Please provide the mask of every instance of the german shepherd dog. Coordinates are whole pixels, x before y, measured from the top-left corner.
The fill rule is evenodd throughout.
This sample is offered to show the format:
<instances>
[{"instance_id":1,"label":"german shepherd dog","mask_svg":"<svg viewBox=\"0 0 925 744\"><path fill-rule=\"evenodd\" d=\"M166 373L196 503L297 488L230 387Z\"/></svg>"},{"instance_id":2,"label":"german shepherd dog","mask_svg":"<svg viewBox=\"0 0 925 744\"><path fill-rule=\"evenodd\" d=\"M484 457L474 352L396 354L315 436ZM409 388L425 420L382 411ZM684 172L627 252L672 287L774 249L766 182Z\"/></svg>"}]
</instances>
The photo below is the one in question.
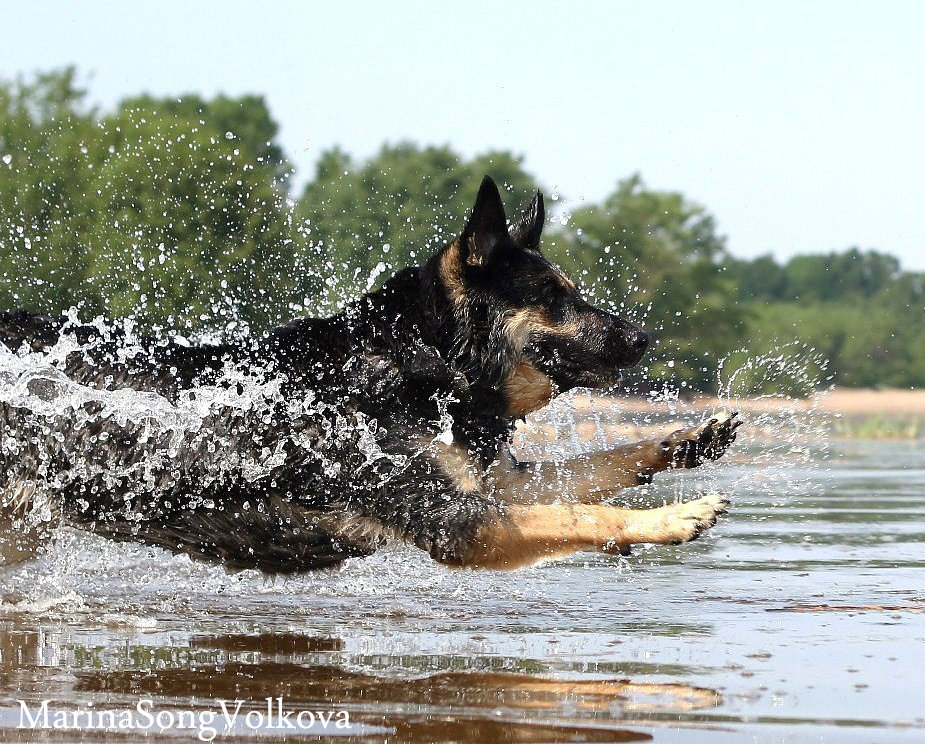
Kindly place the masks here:
<instances>
[{"instance_id":1,"label":"german shepherd dog","mask_svg":"<svg viewBox=\"0 0 925 744\"><path fill-rule=\"evenodd\" d=\"M514 422L570 388L609 388L620 380L620 370L638 364L650 340L642 328L585 302L575 284L540 253L545 206L539 192L510 230L497 186L486 176L464 230L421 266L406 268L332 318L299 318L250 343L190 346L149 339L133 339L98 327L19 311L0 314L5 360L45 359L44 372L6 381L28 393L31 404L7 394L0 405L0 522L8 523L1 551L9 562L31 556L54 524L65 524L119 540L137 541L237 568L282 575L337 565L348 558L369 555L389 540L405 540L448 565L509 570L580 550L627 554L634 543L677 544L694 539L723 513L728 503L716 495L650 509L620 509L603 502L621 489L650 481L655 472L693 467L721 455L734 439L739 419L728 414L662 437L555 463L517 462L508 451ZM171 411L195 407L205 395L208 401L195 425L169 425ZM140 419L123 414L133 395L154 413ZM242 395L247 380L259 380L259 401Z\"/></svg>"}]
</instances>

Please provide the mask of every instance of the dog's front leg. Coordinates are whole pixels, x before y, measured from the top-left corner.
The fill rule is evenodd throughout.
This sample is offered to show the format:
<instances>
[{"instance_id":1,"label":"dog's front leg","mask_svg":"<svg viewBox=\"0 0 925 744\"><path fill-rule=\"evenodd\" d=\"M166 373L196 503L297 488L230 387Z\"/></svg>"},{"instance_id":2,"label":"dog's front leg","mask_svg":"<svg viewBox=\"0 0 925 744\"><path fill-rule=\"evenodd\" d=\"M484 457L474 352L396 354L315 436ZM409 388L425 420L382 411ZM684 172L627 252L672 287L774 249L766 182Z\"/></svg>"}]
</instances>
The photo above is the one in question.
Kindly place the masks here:
<instances>
[{"instance_id":1,"label":"dog's front leg","mask_svg":"<svg viewBox=\"0 0 925 744\"><path fill-rule=\"evenodd\" d=\"M656 466L663 458L662 446L656 441L644 441L601 452L592 453L560 461L540 462L524 462L499 464L492 472L494 490L503 502L522 504L549 504L561 501L576 503L599 503L610 492L648 482Z\"/></svg>"},{"instance_id":2,"label":"dog's front leg","mask_svg":"<svg viewBox=\"0 0 925 744\"><path fill-rule=\"evenodd\" d=\"M494 476L495 486L502 500L515 503L550 503L561 500L583 503L597 503L618 490L651 482L655 473L671 469L694 468L706 461L718 459L736 438L736 430L742 423L736 413L728 414L722 413L694 427L675 431L663 438L657 438L556 462L519 463L510 468L498 468Z\"/></svg>"},{"instance_id":3,"label":"dog's front leg","mask_svg":"<svg viewBox=\"0 0 925 744\"><path fill-rule=\"evenodd\" d=\"M628 554L632 544L678 544L692 540L714 524L720 514L724 513L728 503L722 496L710 495L692 501L655 508L638 510L586 504L511 505L480 525L461 564L475 568L513 569L543 560L582 551Z\"/></svg>"}]
</instances>

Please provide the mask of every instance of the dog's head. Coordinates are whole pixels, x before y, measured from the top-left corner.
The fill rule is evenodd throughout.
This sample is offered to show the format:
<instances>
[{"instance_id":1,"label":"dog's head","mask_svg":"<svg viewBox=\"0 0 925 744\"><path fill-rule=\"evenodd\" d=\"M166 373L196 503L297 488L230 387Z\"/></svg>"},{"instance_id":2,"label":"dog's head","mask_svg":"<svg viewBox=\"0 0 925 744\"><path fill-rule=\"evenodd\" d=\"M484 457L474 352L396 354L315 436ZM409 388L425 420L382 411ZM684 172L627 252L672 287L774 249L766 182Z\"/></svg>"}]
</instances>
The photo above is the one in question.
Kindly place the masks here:
<instances>
[{"instance_id":1,"label":"dog's head","mask_svg":"<svg viewBox=\"0 0 925 744\"><path fill-rule=\"evenodd\" d=\"M619 382L620 370L639 363L650 338L641 328L615 315L590 305L584 300L574 282L542 255L539 244L545 217L542 193L538 192L517 223L509 229L498 188L488 176L482 182L471 216L458 239L450 243L435 257L432 264L454 319L453 354L472 379L481 379L503 390L512 416L521 416L544 405L557 393L576 387L604 388Z\"/></svg>"}]
</instances>

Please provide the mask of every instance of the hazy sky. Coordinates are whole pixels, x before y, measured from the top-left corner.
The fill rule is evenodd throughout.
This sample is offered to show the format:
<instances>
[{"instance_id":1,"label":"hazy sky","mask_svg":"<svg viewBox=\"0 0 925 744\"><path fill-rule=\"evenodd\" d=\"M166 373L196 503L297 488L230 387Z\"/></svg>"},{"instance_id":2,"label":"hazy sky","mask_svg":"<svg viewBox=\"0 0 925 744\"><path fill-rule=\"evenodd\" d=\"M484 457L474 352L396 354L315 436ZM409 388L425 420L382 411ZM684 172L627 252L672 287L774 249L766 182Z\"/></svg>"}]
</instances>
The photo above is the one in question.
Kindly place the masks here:
<instances>
[{"instance_id":1,"label":"hazy sky","mask_svg":"<svg viewBox=\"0 0 925 744\"><path fill-rule=\"evenodd\" d=\"M908 268L925 269L925 2L783 2L459 2L175 2L32 1L6 4L0 43L0 77L75 63L87 77L92 99L107 107L128 93L263 93L281 127L281 141L304 179L320 151L337 143L355 155L371 155L383 141L410 139L423 143L450 144L468 156L492 147L524 154L527 168L573 203L603 198L619 178L638 170L652 187L677 189L711 209L736 255L822 251L856 245L894 252Z\"/></svg>"}]
</instances>

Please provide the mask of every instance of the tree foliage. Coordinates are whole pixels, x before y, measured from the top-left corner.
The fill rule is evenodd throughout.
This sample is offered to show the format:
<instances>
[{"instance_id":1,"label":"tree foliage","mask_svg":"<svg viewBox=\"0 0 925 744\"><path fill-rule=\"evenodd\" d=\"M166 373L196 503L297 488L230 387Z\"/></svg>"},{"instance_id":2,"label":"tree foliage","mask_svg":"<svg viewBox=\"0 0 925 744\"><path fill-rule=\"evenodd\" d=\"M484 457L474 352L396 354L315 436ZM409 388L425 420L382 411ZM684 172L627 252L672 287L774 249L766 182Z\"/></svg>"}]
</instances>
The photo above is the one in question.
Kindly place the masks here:
<instances>
[{"instance_id":1,"label":"tree foliage","mask_svg":"<svg viewBox=\"0 0 925 744\"><path fill-rule=\"evenodd\" d=\"M897 259L886 254L853 248L841 253L795 257L782 266L766 256L751 262L740 261L730 262L729 271L733 277L743 277L739 283L740 303L752 308L746 324L749 348L757 354L771 352L794 338L803 338L829 361L837 384L849 386L884 387L919 387L925 380L925 275L901 272ZM776 280L763 285L755 279L762 271Z\"/></svg>"},{"instance_id":2,"label":"tree foliage","mask_svg":"<svg viewBox=\"0 0 925 744\"><path fill-rule=\"evenodd\" d=\"M4 87L0 100L6 104L0 127L0 145L11 161L0 172L3 250L0 256L3 305L22 305L50 313L77 304L90 314L104 313L112 317L132 316L143 325L184 329L219 326L231 320L264 325L284 318L293 288L289 218L281 182L286 167L279 148L267 139L277 131L262 100L248 95L240 99L161 101L146 97L124 102L114 113L100 117L83 108L84 92L76 88L71 70Z\"/></svg>"},{"instance_id":3,"label":"tree foliage","mask_svg":"<svg viewBox=\"0 0 925 744\"><path fill-rule=\"evenodd\" d=\"M780 265L770 256L762 256L751 261L727 259L728 268L738 281L740 295L744 300L761 299L815 302L836 300L846 296L871 297L893 286L902 274L899 262L894 256L872 250L863 251L854 247L842 252L793 256L785 265Z\"/></svg>"}]
</instances>

